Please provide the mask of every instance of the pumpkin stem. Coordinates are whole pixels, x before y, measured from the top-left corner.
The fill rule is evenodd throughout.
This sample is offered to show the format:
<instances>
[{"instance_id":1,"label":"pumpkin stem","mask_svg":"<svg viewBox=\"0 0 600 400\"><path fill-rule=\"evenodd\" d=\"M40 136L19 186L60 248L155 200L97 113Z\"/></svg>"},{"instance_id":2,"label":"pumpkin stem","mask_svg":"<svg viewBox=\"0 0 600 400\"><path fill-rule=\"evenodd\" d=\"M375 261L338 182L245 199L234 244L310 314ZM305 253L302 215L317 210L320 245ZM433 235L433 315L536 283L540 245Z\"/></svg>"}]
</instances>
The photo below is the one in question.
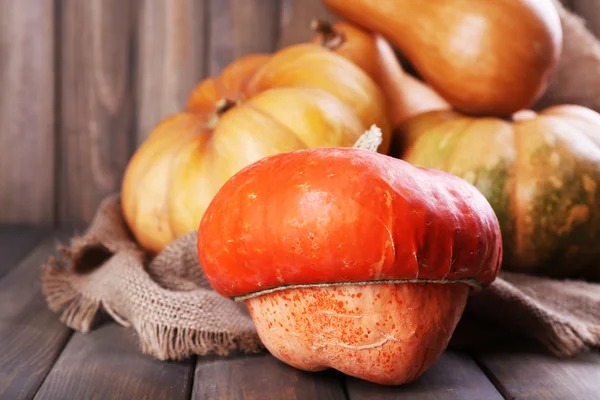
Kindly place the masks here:
<instances>
[{"instance_id":1,"label":"pumpkin stem","mask_svg":"<svg viewBox=\"0 0 600 400\"><path fill-rule=\"evenodd\" d=\"M214 129L216 126L221 116L226 112L234 107L240 103L237 101L226 98L222 98L216 102L214 113L210 117L207 123L208 129Z\"/></svg>"},{"instance_id":2,"label":"pumpkin stem","mask_svg":"<svg viewBox=\"0 0 600 400\"><path fill-rule=\"evenodd\" d=\"M321 35L321 44L322 46L331 50L335 50L340 46L346 41L345 33L335 30L330 22L318 19L313 19L311 22L311 30L315 31L316 33Z\"/></svg>"},{"instance_id":3,"label":"pumpkin stem","mask_svg":"<svg viewBox=\"0 0 600 400\"><path fill-rule=\"evenodd\" d=\"M378 148L381 144L383 140L381 129L374 124L370 128L361 135L353 146L354 148L358 148L372 151L376 152Z\"/></svg>"},{"instance_id":4,"label":"pumpkin stem","mask_svg":"<svg viewBox=\"0 0 600 400\"><path fill-rule=\"evenodd\" d=\"M216 104L215 110L215 114L219 116L220 116L229 110L239 104L237 103L239 102L226 98L221 98Z\"/></svg>"},{"instance_id":5,"label":"pumpkin stem","mask_svg":"<svg viewBox=\"0 0 600 400\"><path fill-rule=\"evenodd\" d=\"M534 118L538 115L535 111L527 109L522 109L512 114L511 118L513 122L521 122L529 120Z\"/></svg>"}]
</instances>

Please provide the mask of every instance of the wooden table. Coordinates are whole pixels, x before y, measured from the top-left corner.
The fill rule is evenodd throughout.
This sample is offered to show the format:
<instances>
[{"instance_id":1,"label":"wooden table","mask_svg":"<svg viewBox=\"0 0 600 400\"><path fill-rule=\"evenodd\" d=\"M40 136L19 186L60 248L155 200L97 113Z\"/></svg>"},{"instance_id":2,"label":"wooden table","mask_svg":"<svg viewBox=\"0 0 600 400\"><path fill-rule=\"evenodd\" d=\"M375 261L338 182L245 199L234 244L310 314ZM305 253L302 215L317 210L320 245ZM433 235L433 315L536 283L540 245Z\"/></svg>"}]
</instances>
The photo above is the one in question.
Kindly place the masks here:
<instances>
[{"instance_id":1,"label":"wooden table","mask_svg":"<svg viewBox=\"0 0 600 400\"><path fill-rule=\"evenodd\" d=\"M417 381L401 387L383 387L347 377L332 370L320 373L308 373L291 368L267 354L226 358L214 357L199 357L183 362L162 362L140 353L131 331L112 322L105 323L89 334L75 333L60 323L55 314L48 310L40 290L39 267L53 252L57 238L65 241L69 232L58 232L31 227L3 226L0 230L0 400L39 399L112 399L282 399L465 399L469 400L504 399L600 400L600 351L583 354L570 360L558 360L541 352L514 350L470 354L448 351Z\"/></svg>"}]
</instances>

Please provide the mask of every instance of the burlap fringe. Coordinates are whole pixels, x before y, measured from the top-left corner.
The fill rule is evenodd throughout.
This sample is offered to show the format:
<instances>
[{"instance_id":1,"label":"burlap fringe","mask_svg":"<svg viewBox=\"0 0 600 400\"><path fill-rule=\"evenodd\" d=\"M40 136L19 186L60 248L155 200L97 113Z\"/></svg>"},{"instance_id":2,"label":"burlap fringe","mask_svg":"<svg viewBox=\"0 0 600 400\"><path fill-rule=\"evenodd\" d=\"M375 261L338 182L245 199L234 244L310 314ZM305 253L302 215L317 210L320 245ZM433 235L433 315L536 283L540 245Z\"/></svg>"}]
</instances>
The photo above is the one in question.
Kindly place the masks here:
<instances>
[{"instance_id":1,"label":"burlap fringe","mask_svg":"<svg viewBox=\"0 0 600 400\"><path fill-rule=\"evenodd\" d=\"M137 318L130 322L124 317L115 312L109 304L100 300L84 296L78 288L76 283L78 278L73 261L66 262L61 260L73 260L78 254L71 249L59 244L58 249L61 257L50 257L48 261L41 269L42 290L45 296L49 308L59 315L60 321L72 329L84 333L89 332L95 317L100 310L104 310L117 322L126 327L132 327L137 332L140 349L144 354L150 355L161 360L182 360L194 355L205 355L211 353L221 356L226 356L241 349L247 354L263 352L265 348L255 332L250 332L233 334L214 332L206 332L201 329L173 327ZM72 242L76 242L78 238L74 238Z\"/></svg>"},{"instance_id":2,"label":"burlap fringe","mask_svg":"<svg viewBox=\"0 0 600 400\"><path fill-rule=\"evenodd\" d=\"M565 320L559 320L558 323L548 324L554 333L553 335L546 334L542 337L537 338L542 342L551 353L558 357L572 357L582 351L588 351L595 347L600 347L600 329L591 328L584 326L574 326L573 323ZM544 318L549 321L556 320L549 312ZM544 305L538 305L539 309L544 309Z\"/></svg>"},{"instance_id":3,"label":"burlap fringe","mask_svg":"<svg viewBox=\"0 0 600 400\"><path fill-rule=\"evenodd\" d=\"M42 290L45 296L49 308L59 315L60 321L75 330L86 333L90 330L92 322L97 313L100 309L100 301L86 297L74 286L74 271L68 268L57 258L51 257L46 264L42 266ZM60 245L59 250L63 256L68 256L70 250Z\"/></svg>"},{"instance_id":4,"label":"burlap fringe","mask_svg":"<svg viewBox=\"0 0 600 400\"><path fill-rule=\"evenodd\" d=\"M243 348L245 353L258 353L264 351L264 345L250 332L246 335L242 335L241 339L235 340L232 335L224 333L206 332L194 329L171 327L167 327L163 325L146 321L136 321L134 326L139 335L142 352L153 356L161 360L182 360L194 355L202 356L211 353L221 356L226 356Z\"/></svg>"},{"instance_id":5,"label":"burlap fringe","mask_svg":"<svg viewBox=\"0 0 600 400\"><path fill-rule=\"evenodd\" d=\"M595 346L600 346L600 331L594 334L593 332L589 332L589 336L584 340L578 332L570 326L566 324L562 325L552 327L556 334L547 339L542 340L551 353L558 357L571 357L582 351L589 351L592 347L588 344L592 343Z\"/></svg>"}]
</instances>

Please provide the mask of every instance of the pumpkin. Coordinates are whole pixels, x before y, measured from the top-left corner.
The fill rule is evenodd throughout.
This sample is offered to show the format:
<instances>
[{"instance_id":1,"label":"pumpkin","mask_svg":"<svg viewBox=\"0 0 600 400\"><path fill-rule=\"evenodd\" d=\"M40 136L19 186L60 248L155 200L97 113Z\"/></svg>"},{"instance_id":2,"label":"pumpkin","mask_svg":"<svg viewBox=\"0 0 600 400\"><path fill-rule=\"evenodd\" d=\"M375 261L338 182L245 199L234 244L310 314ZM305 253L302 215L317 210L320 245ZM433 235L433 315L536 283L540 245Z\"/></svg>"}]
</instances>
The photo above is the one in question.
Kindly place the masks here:
<instances>
[{"instance_id":1,"label":"pumpkin","mask_svg":"<svg viewBox=\"0 0 600 400\"><path fill-rule=\"evenodd\" d=\"M561 105L548 108L538 114L527 109L514 114L511 120L490 117L476 118L449 111L424 113L408 121L399 128L406 141L403 152L397 155L418 166L444 170L463 178L477 187L492 205L499 219L504 242L504 269L557 277L599 276L600 238L600 114L584 107L573 105Z\"/></svg>"},{"instance_id":2,"label":"pumpkin","mask_svg":"<svg viewBox=\"0 0 600 400\"><path fill-rule=\"evenodd\" d=\"M312 41L345 57L353 62L365 71L381 88L386 98L390 115L390 121L393 128L408 118L420 113L433 110L450 108L449 104L438 94L426 84L403 70L389 42L380 35L366 31L354 24L344 21L333 24L322 20L313 20L311 27L316 33Z\"/></svg>"},{"instance_id":3,"label":"pumpkin","mask_svg":"<svg viewBox=\"0 0 600 400\"><path fill-rule=\"evenodd\" d=\"M507 117L519 110L530 107L545 91L552 73L556 67L562 51L562 29L557 11L551 0L433 0L425 1L403 0L386 1L376 0L323 0L324 4L343 18L373 32L377 32L389 40L411 63L415 69L432 88L458 110L471 115L490 115Z\"/></svg>"},{"instance_id":4,"label":"pumpkin","mask_svg":"<svg viewBox=\"0 0 600 400\"><path fill-rule=\"evenodd\" d=\"M272 55L252 55L239 59L223 70L220 76L204 79L190 94L185 110L163 120L134 154L127 166L122 185L122 207L125 220L139 244L149 252L156 253L177 238L196 230L204 211L214 195L226 180L245 166L263 157L284 151L321 146L351 146L368 126L380 123L385 137L380 151L388 152L390 138L390 130L384 96L375 83L357 66L340 56L313 44L300 44L283 49Z\"/></svg>"},{"instance_id":5,"label":"pumpkin","mask_svg":"<svg viewBox=\"0 0 600 400\"><path fill-rule=\"evenodd\" d=\"M312 148L281 153L264 158L243 169L224 184L205 212L198 230L197 248L200 264L210 284L217 293L246 304L260 338L269 352L288 365L307 371L316 371L333 368L346 374L380 384L397 385L417 379L444 351L462 313L471 287L486 287L496 278L502 258L502 246L498 221L489 203L473 186L461 179L441 171L417 168L401 160L369 150L347 147L343 148Z\"/></svg>"}]
</instances>

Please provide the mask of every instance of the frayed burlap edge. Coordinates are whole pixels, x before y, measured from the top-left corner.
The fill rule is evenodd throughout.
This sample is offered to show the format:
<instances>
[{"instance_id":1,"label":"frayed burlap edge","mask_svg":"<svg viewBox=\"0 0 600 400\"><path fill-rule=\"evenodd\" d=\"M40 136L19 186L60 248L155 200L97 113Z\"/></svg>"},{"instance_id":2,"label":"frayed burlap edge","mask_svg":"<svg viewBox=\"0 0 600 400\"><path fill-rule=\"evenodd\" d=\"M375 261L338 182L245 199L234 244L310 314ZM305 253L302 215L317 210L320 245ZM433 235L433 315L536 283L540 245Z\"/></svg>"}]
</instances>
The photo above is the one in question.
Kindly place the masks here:
<instances>
[{"instance_id":1,"label":"frayed burlap edge","mask_svg":"<svg viewBox=\"0 0 600 400\"><path fill-rule=\"evenodd\" d=\"M253 328L233 333L225 332L207 331L202 328L203 321L198 321L199 328L171 326L140 318L138 313L133 313L126 317L115 310L119 308L109 301L83 294L77 284L80 279L79 275L65 263L53 258L42 269L43 292L46 297L48 307L58 315L61 322L78 332L87 333L92 329L93 322L99 311L103 310L122 326L133 329L138 335L140 350L144 353L162 360L182 360L194 355L204 355L212 353L221 356L226 356L232 353L257 353L265 351L264 346Z\"/></svg>"},{"instance_id":2,"label":"frayed burlap edge","mask_svg":"<svg viewBox=\"0 0 600 400\"><path fill-rule=\"evenodd\" d=\"M57 258L51 257L46 264L42 266L42 272L41 276L42 286L42 291L46 298L47 305L51 310L59 315L59 320L69 327L80 332L85 333L89 332L93 319L99 311L101 307L99 300L90 298L82 294L73 286L72 281L74 274L72 270L64 267ZM72 253L68 247L58 243L57 248L60 255L65 258L69 258Z\"/></svg>"},{"instance_id":3,"label":"frayed burlap edge","mask_svg":"<svg viewBox=\"0 0 600 400\"><path fill-rule=\"evenodd\" d=\"M123 241L129 235L119 210L119 195L112 195L102 202L88 232L82 236L73 237L69 246L57 244L58 255L50 257L41 268L42 290L49 308L58 315L61 322L75 331L86 333L90 331L99 312L103 310L118 323L135 331L142 352L162 360L182 360L194 355L214 354L224 356L234 353L256 353L266 351L248 315L237 313L240 305L192 282L185 283L199 286L195 289L182 291L166 289L153 280L143 264L148 260L133 242ZM196 313L194 306L182 315L183 323L161 323L159 316L161 308L171 312L178 309L181 304L194 305L195 301L211 303L206 314ZM180 239L166 249L161 256L166 263L173 259L169 251L178 253L177 245L182 243L187 247L195 241L195 234ZM154 305L158 312L148 312L149 300L134 297L140 287L150 292L150 297L163 300ZM235 321L218 326L212 326L206 321L215 321L214 316L222 312L235 316ZM80 261L90 262L90 254L96 254L95 265L86 265L81 269ZM93 234L98 229L103 232L108 218L112 221L106 235ZM167 315L167 319L180 317ZM196 314L198 318L190 320Z\"/></svg>"}]
</instances>

